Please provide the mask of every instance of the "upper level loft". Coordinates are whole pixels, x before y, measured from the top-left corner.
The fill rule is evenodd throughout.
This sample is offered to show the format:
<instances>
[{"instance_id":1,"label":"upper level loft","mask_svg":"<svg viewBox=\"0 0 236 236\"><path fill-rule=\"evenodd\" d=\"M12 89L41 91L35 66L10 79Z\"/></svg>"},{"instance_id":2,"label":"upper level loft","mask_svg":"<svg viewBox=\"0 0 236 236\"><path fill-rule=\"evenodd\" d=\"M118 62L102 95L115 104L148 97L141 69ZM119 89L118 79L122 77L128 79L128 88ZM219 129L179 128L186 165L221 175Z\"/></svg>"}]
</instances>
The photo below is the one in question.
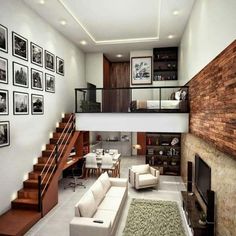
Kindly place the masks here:
<instances>
[{"instance_id":1,"label":"upper level loft","mask_svg":"<svg viewBox=\"0 0 236 236\"><path fill-rule=\"evenodd\" d=\"M188 113L189 111L188 90L188 86L149 87L140 87L118 88L112 88L108 89L100 88L96 88L96 86L88 88L79 88L75 89L75 112L78 113Z\"/></svg>"}]
</instances>

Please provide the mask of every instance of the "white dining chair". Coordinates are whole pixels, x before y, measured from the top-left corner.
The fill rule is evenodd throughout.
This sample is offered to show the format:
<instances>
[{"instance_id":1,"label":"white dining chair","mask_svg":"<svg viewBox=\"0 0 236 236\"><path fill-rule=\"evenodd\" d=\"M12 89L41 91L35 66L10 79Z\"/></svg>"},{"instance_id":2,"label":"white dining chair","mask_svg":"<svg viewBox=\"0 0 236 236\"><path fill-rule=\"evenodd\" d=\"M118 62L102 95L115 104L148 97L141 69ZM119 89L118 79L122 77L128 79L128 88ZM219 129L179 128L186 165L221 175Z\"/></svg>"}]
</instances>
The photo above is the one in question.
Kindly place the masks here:
<instances>
[{"instance_id":1,"label":"white dining chair","mask_svg":"<svg viewBox=\"0 0 236 236\"><path fill-rule=\"evenodd\" d=\"M91 154L86 156L86 161L85 165L86 173L86 177L87 179L90 173L90 171L96 172L95 173L98 177L99 171L99 169L97 163L96 155L95 153L91 153Z\"/></svg>"}]
</instances>

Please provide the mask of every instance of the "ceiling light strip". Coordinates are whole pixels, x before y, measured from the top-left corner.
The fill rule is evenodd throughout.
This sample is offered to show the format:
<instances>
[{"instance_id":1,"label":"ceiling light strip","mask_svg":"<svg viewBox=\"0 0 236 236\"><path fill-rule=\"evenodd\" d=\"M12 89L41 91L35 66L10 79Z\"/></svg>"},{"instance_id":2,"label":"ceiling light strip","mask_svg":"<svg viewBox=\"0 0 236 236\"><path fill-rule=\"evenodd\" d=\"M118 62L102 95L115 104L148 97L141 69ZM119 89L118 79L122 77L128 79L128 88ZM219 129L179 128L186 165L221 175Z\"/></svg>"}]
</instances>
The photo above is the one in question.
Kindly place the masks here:
<instances>
[{"instance_id":1,"label":"ceiling light strip","mask_svg":"<svg viewBox=\"0 0 236 236\"><path fill-rule=\"evenodd\" d=\"M158 14L158 18L159 18L157 23L158 25L157 35L156 37L138 38L123 39L113 40L96 40L93 36L87 29L74 14L70 9L65 3L64 0L58 0L58 1L63 7L81 27L95 44L99 45L106 44L119 44L131 43L150 42L157 41L159 40L160 24L160 20L161 4L161 0L159 0L158 8L159 13Z\"/></svg>"},{"instance_id":2,"label":"ceiling light strip","mask_svg":"<svg viewBox=\"0 0 236 236\"><path fill-rule=\"evenodd\" d=\"M58 1L64 8L74 19L82 28L84 30L94 43L96 43L96 40L95 39L86 28L73 13L69 8L64 2L63 0L58 0Z\"/></svg>"}]
</instances>

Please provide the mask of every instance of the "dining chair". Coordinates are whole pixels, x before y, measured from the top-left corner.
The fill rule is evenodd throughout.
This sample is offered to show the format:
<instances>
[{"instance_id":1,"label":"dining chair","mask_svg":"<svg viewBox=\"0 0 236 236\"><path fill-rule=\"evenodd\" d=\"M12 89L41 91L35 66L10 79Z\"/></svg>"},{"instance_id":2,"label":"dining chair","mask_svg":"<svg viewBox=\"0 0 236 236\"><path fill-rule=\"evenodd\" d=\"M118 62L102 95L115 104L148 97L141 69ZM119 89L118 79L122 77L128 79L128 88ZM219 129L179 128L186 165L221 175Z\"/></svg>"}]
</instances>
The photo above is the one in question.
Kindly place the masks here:
<instances>
[{"instance_id":1,"label":"dining chair","mask_svg":"<svg viewBox=\"0 0 236 236\"><path fill-rule=\"evenodd\" d=\"M94 153L89 154L91 155L86 156L86 162L85 166L86 172L86 179L87 179L90 173L90 171L95 172L96 176L98 176L99 171L96 158L96 154Z\"/></svg>"},{"instance_id":2,"label":"dining chair","mask_svg":"<svg viewBox=\"0 0 236 236\"><path fill-rule=\"evenodd\" d=\"M105 171L109 174L109 171L111 171L111 173L112 177L116 177L117 173L117 165L115 160L115 163L112 157L113 156L109 154L105 154L102 158L101 167L102 172L106 172Z\"/></svg>"}]
</instances>

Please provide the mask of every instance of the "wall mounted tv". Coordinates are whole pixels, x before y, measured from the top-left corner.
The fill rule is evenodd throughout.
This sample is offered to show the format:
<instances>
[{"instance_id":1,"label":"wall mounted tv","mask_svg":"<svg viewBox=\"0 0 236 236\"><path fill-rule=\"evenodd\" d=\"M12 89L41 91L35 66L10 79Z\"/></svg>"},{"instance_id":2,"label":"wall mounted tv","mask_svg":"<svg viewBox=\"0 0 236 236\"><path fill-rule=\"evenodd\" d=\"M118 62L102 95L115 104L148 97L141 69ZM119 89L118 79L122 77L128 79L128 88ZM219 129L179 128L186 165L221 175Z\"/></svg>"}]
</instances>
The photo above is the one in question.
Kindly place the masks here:
<instances>
[{"instance_id":1,"label":"wall mounted tv","mask_svg":"<svg viewBox=\"0 0 236 236\"><path fill-rule=\"evenodd\" d=\"M211 190L211 169L201 158L197 153L195 156L195 185L197 189L197 190L206 204L208 204L207 199L207 190Z\"/></svg>"}]
</instances>

